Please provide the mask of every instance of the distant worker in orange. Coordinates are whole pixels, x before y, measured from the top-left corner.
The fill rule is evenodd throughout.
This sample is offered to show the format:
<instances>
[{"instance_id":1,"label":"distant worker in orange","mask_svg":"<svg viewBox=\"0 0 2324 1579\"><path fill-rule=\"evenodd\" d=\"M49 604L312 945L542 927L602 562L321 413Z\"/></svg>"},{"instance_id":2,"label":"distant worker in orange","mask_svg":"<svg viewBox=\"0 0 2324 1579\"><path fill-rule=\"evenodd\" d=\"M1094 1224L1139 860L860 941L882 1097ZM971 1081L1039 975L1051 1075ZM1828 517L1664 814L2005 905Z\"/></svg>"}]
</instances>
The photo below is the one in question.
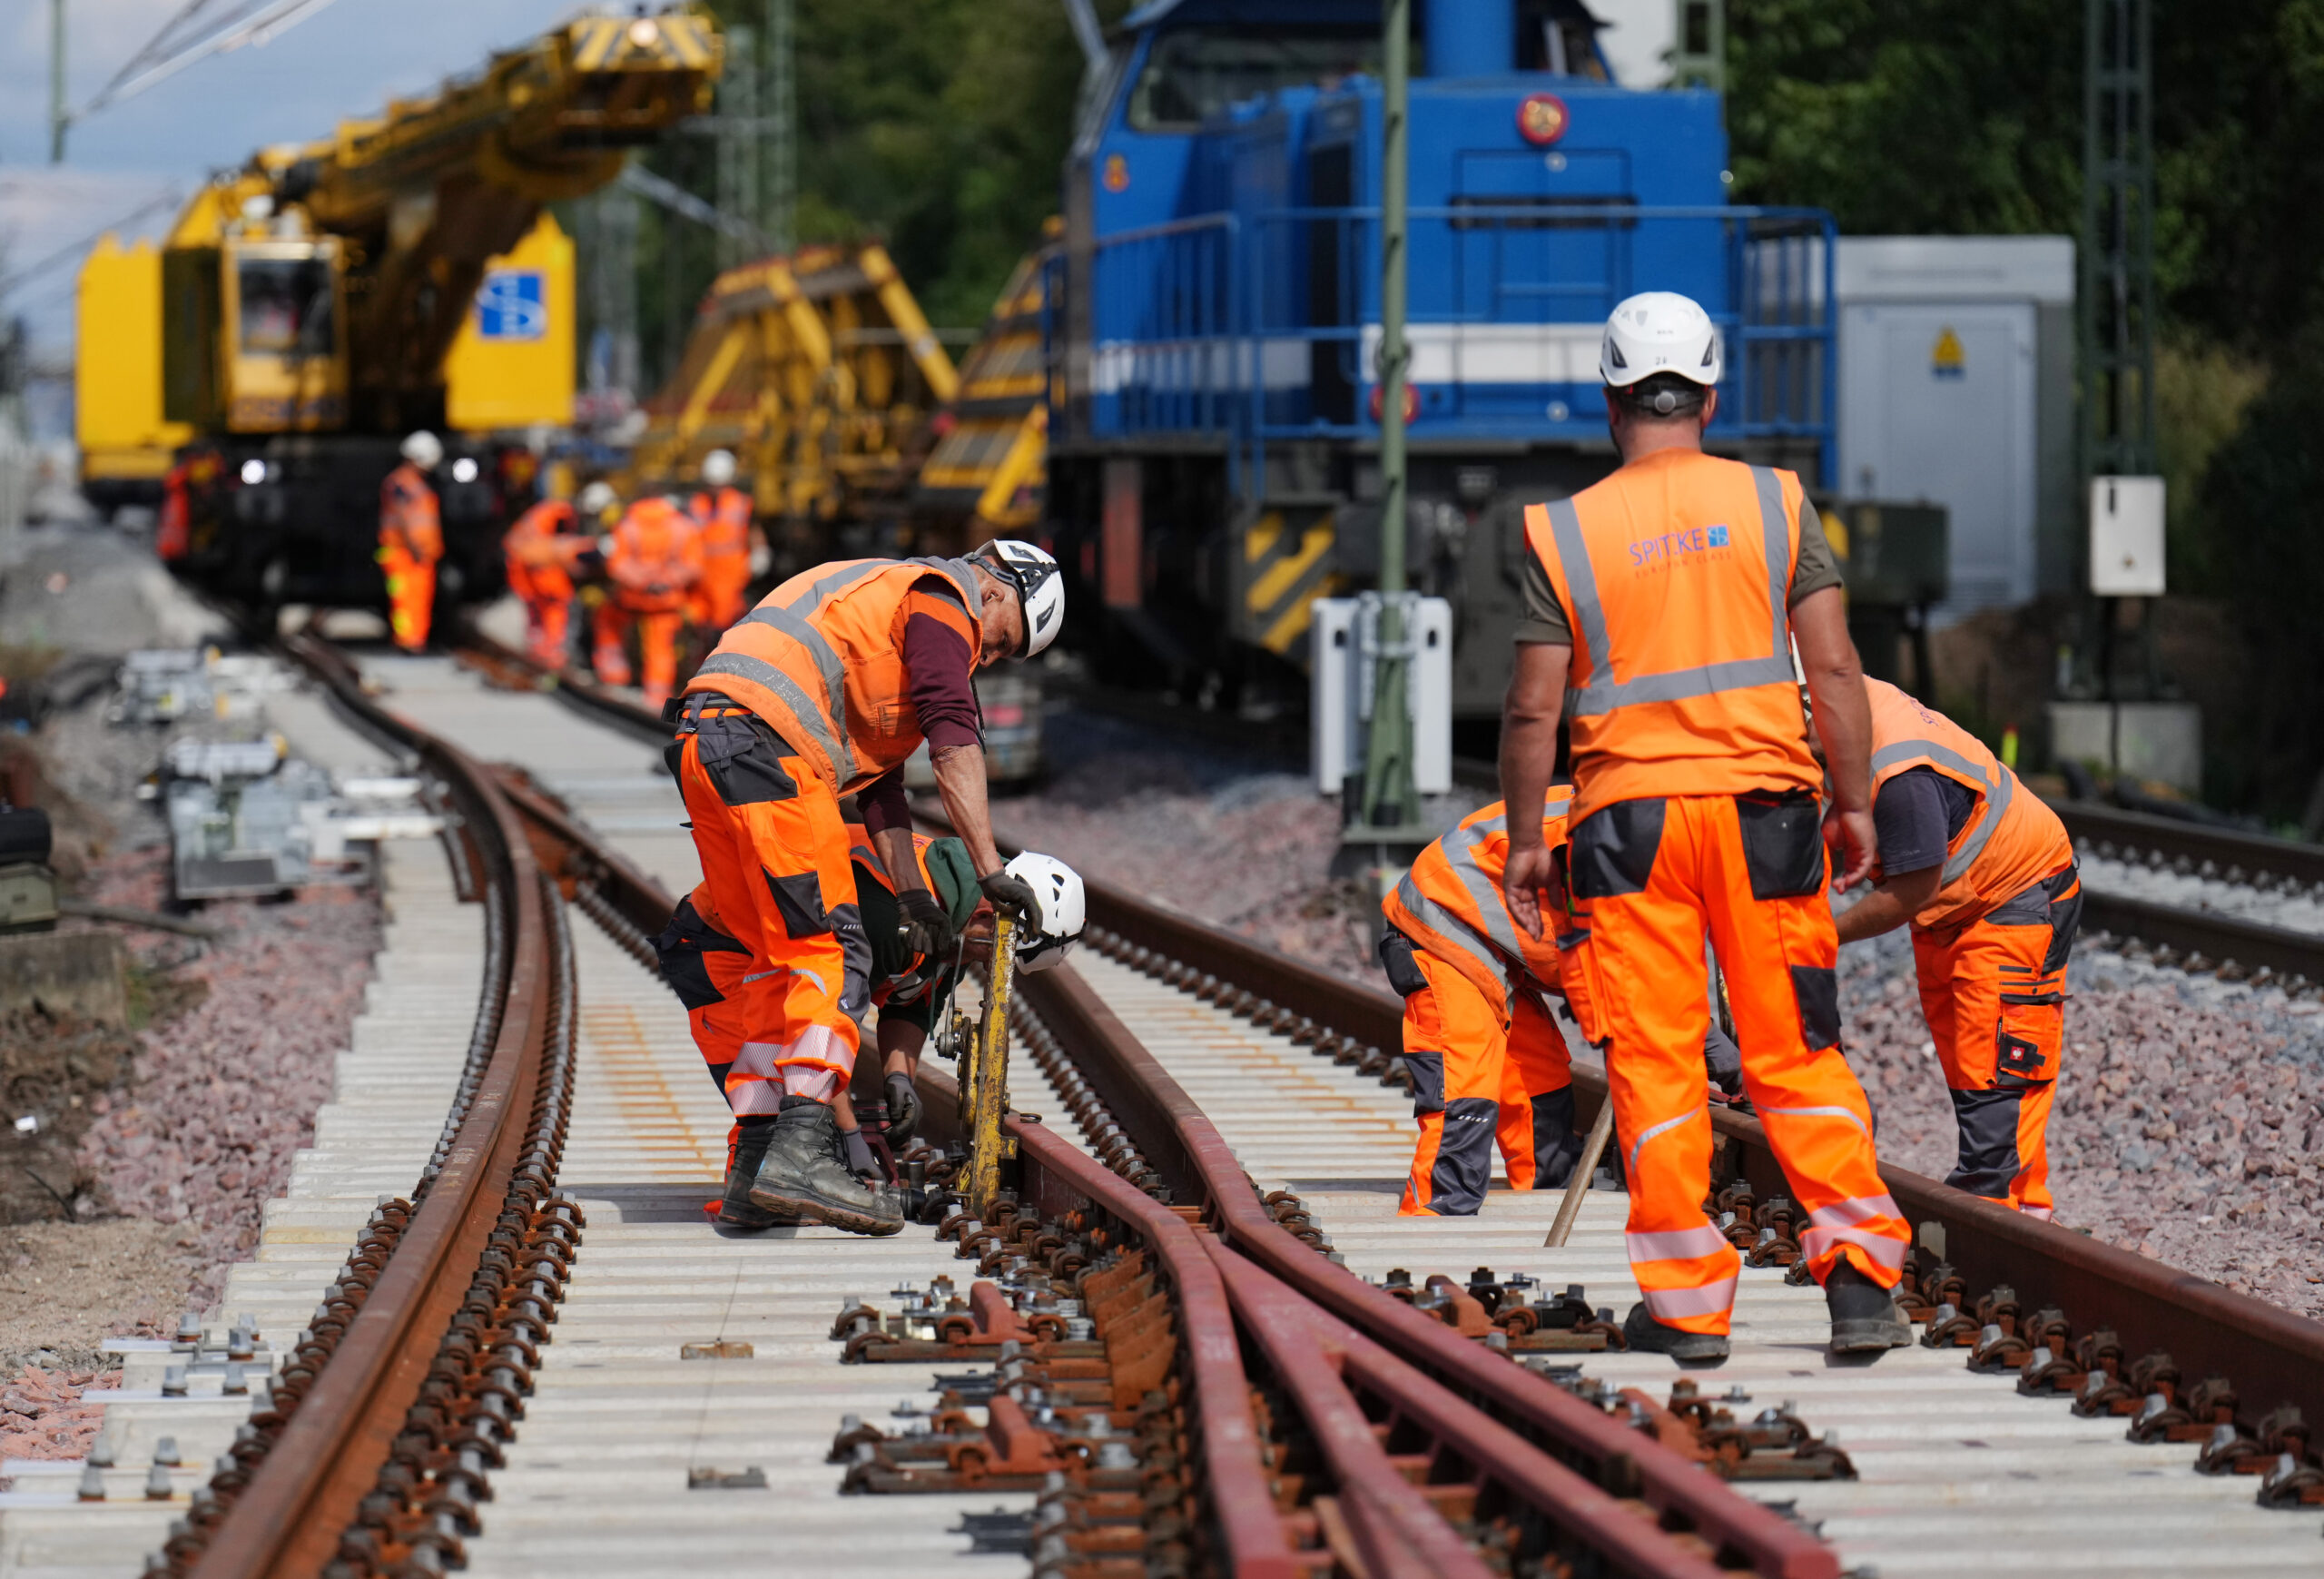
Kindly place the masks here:
<instances>
[{"instance_id":1,"label":"distant worker in orange","mask_svg":"<svg viewBox=\"0 0 2324 1579\"><path fill-rule=\"evenodd\" d=\"M625 686L633 679L624 639L633 626L637 632L645 695L649 705L658 709L675 690L678 643L688 597L701 573L697 533L693 520L673 499L652 495L633 502L605 544L606 568L611 593L595 613L595 670L598 680Z\"/></svg>"},{"instance_id":2,"label":"distant worker in orange","mask_svg":"<svg viewBox=\"0 0 2324 1579\"><path fill-rule=\"evenodd\" d=\"M1423 850L1382 906L1387 924L1378 952L1391 984L1404 999L1403 1052L1413 1077L1414 1111L1421 1130L1399 1215L1473 1216L1490 1183L1496 1142L1513 1191L1565 1185L1581 1150L1574 1128L1570 1052L1543 997L1564 994L1557 927L1535 937L1514 925L1500 890L1509 842L1504 807L1497 802L1480 810ZM1565 794L1555 791L1544 808L1541 837L1551 849L1566 843Z\"/></svg>"},{"instance_id":3,"label":"distant worker in orange","mask_svg":"<svg viewBox=\"0 0 2324 1579\"><path fill-rule=\"evenodd\" d=\"M1529 934L1543 934L1542 894L1588 909L1589 936L1575 950L1601 1031L1630 1202L1627 1249L1644 1298L1624 1322L1630 1347L1688 1360L1724 1359L1739 1273L1738 1251L1704 1214L1712 1140L1704 1067L1708 931L1727 982L1746 1090L1807 1219L1798 1239L1811 1274L1825 1288L1835 1353L1875 1352L1911 1341L1889 1293L1901 1277L1909 1229L1878 1174L1868 1103L1841 1050L1827 841L1838 846L1841 886L1861 882L1876 858L1869 765L1870 713L1832 556L1796 475L1705 454L1722 365L1720 334L1699 305L1682 296L1653 291L1619 304L1601 340L1601 372L1620 469L1577 495L1527 508L1526 603L1504 714L1501 769L1512 841L1503 880L1510 912ZM1561 717L1570 717L1574 790L1562 862L1554 859L1538 811L1553 772ZM1828 813L1818 802L1826 773L1810 750L1791 657L1795 636L1833 785Z\"/></svg>"},{"instance_id":4,"label":"distant worker in orange","mask_svg":"<svg viewBox=\"0 0 2324 1579\"><path fill-rule=\"evenodd\" d=\"M750 577L753 509L751 496L732 485L737 470L734 457L723 449L705 456L701 471L705 489L693 496L690 511L699 528L702 567L687 612L691 621L720 634L742 617Z\"/></svg>"},{"instance_id":5,"label":"distant worker in orange","mask_svg":"<svg viewBox=\"0 0 2324 1579\"><path fill-rule=\"evenodd\" d=\"M2046 1219L2053 1206L2047 1184L2046 1130L2061 1058L2066 968L2083 904L2073 845L2060 819L1975 737L1891 685L1867 679L1872 725L1873 811L1880 845L1873 891L1837 918L1841 943L1874 936L1909 923L1923 1007L1956 1113L1960 1147L1950 1185Z\"/></svg>"},{"instance_id":6,"label":"distant worker in orange","mask_svg":"<svg viewBox=\"0 0 2324 1579\"><path fill-rule=\"evenodd\" d=\"M570 614L576 593L574 572L578 559L596 548L596 526L615 499L612 489L603 481L593 481L583 489L576 502L547 498L527 510L503 538L508 587L527 609L527 648L536 662L560 671L570 658Z\"/></svg>"},{"instance_id":7,"label":"distant worker in orange","mask_svg":"<svg viewBox=\"0 0 2324 1579\"><path fill-rule=\"evenodd\" d=\"M391 627L395 643L406 652L417 652L426 647L431 622L437 567L444 553L438 497L428 477L443 459L442 445L433 433L423 430L408 435L399 449L404 461L390 472L381 486L378 558L385 577Z\"/></svg>"}]
</instances>

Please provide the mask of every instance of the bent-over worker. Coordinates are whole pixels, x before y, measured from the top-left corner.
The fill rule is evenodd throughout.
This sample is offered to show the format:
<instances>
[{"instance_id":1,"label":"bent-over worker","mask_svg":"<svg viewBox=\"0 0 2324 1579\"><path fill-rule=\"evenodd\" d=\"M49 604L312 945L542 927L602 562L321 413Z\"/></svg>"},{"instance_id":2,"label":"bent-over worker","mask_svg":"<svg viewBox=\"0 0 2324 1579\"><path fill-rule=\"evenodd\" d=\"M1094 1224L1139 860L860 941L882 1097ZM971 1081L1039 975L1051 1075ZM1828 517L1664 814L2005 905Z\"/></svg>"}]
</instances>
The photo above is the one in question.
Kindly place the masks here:
<instances>
[{"instance_id":1,"label":"bent-over worker","mask_svg":"<svg viewBox=\"0 0 2324 1579\"><path fill-rule=\"evenodd\" d=\"M612 489L600 480L584 486L576 502L549 497L526 510L502 539L509 590L526 608L528 652L536 661L554 670L563 670L570 656L570 614L576 593L574 572L580 559L596 548L595 525L615 500Z\"/></svg>"},{"instance_id":2,"label":"bent-over worker","mask_svg":"<svg viewBox=\"0 0 2324 1579\"><path fill-rule=\"evenodd\" d=\"M443 446L433 433L423 430L409 434L400 445L401 462L382 481L377 555L384 575L393 640L403 650L415 653L426 647L430 629L438 566L444 554L438 499L428 476L443 460Z\"/></svg>"},{"instance_id":3,"label":"bent-over worker","mask_svg":"<svg viewBox=\"0 0 2324 1579\"><path fill-rule=\"evenodd\" d=\"M1867 679L1879 858L1872 892L1837 918L1838 941L1846 943L1909 923L1922 1005L1956 1113L1960 1150L1949 1184L2046 1219L2053 1205L2047 1183L2046 1128L2063 1046L2063 1014L2068 959L2080 917L2082 894L2073 843L2060 819L1975 737L1890 684Z\"/></svg>"},{"instance_id":4,"label":"bent-over worker","mask_svg":"<svg viewBox=\"0 0 2324 1579\"><path fill-rule=\"evenodd\" d=\"M725 1085L736 1117L776 1116L764 1152L743 1192L758 1209L861 1232L887 1235L902 1227L898 1193L863 1177L848 1090L860 1041L856 1020L870 1002L872 959L838 798L854 794L868 834L892 879L915 953L940 958L953 948L953 925L914 859L901 765L926 739L943 803L987 900L1034 923L1041 911L1031 886L1005 871L990 831L973 674L978 667L1044 650L1061 627L1065 595L1055 560L1033 545L1000 540L963 559L860 560L822 565L780 585L724 637L668 715L677 725L669 764L682 788L707 890L724 931L749 952L734 1001L744 1032Z\"/></svg>"},{"instance_id":5,"label":"bent-over worker","mask_svg":"<svg viewBox=\"0 0 2324 1579\"><path fill-rule=\"evenodd\" d=\"M1835 1352L1877 1350L1910 1341L1888 1293L1901 1275L1908 1229L1877 1174L1868 1104L1841 1051L1826 837L1839 845L1845 885L1862 879L1876 854L1869 785L1867 705L1828 548L1793 473L1710 457L1700 447L1722 369L1719 334L1699 305L1658 291L1625 300L1610 318L1600 352L1610 424L1623 465L1589 489L1527 510L1527 609L1504 712L1502 771L1512 842L1503 883L1511 912L1530 934L1542 933L1541 894L1560 885L1539 817L1570 690L1574 798L1568 815L1567 880L1590 926L1576 952L1603 1041L1630 1200L1627 1248L1644 1297L1624 1323L1630 1347L1691 1361L1724 1358L1739 1267L1737 1250L1704 1216L1711 1140L1702 1058L1709 1011L1703 939L1708 929L1726 978L1748 1094L1807 1217L1800 1248L1828 1303ZM1830 770L1834 801L1827 817L1817 801L1825 775L1808 747L1789 651L1796 634Z\"/></svg>"},{"instance_id":6,"label":"bent-over worker","mask_svg":"<svg viewBox=\"0 0 2324 1579\"><path fill-rule=\"evenodd\" d=\"M1414 1114L1420 1132L1399 1215L1471 1216L1480 1210L1497 1144L1512 1190L1563 1186L1578 1159L1570 1052L1543 996L1564 995L1558 931L1549 926L1537 937L1514 925L1501 893L1501 880L1509 845L1505 808L1499 802L1482 808L1423 850L1382 906L1386 923L1378 952L1392 986L1403 998L1403 1050L1413 1077ZM1551 849L1564 844L1566 800L1555 791L1544 808L1541 838Z\"/></svg>"}]
</instances>

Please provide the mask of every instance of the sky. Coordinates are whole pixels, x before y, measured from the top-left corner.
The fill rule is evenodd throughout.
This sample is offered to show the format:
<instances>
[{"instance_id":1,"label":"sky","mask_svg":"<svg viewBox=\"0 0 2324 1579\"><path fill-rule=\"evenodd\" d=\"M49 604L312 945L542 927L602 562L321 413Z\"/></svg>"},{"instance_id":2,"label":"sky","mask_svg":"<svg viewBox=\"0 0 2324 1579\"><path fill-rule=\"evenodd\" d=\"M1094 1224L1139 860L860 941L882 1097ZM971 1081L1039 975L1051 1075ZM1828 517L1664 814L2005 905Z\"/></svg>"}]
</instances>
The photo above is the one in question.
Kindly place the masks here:
<instances>
[{"instance_id":1,"label":"sky","mask_svg":"<svg viewBox=\"0 0 2324 1579\"><path fill-rule=\"evenodd\" d=\"M189 195L212 170L240 165L260 145L326 136L340 118L374 112L392 95L413 95L481 64L492 50L522 43L586 6L578 0L337 0L266 44L213 56L70 129L64 166L49 164L50 0L0 0L0 283L162 197ZM84 104L186 0L67 0L68 101ZM74 262L69 258L0 293L0 310L31 321L36 356L45 362L69 351ZM175 202L162 202L123 234L155 234L174 216Z\"/></svg>"}]
</instances>

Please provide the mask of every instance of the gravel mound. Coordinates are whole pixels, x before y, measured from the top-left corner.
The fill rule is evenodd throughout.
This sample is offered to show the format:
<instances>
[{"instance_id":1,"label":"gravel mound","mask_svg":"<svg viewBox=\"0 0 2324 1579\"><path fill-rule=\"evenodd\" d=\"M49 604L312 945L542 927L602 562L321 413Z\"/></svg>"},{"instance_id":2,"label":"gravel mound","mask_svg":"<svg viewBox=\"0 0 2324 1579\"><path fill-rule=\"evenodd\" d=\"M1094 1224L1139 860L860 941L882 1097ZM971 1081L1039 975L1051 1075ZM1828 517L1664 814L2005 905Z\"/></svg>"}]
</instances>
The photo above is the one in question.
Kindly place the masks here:
<instances>
[{"instance_id":1,"label":"gravel mound","mask_svg":"<svg viewBox=\"0 0 2324 1579\"><path fill-rule=\"evenodd\" d=\"M2324 1004L2185 974L2087 946L2076 948L2070 972L2065 1057L2050 1130L2052 1179L2059 1222L2312 1317L2324 1318ZM1842 992L1849 1055L1876 1108L1884 1159L1941 1179L1955 1164L1956 1132L1941 1071L1921 1016L1908 944L1900 933L1843 951Z\"/></svg>"},{"instance_id":2,"label":"gravel mound","mask_svg":"<svg viewBox=\"0 0 2324 1579\"><path fill-rule=\"evenodd\" d=\"M34 1461L84 1458L103 1422L104 1402L83 1403L84 1390L102 1381L108 1388L118 1385L119 1370L51 1370L27 1363L0 1390L0 1456Z\"/></svg>"}]
</instances>

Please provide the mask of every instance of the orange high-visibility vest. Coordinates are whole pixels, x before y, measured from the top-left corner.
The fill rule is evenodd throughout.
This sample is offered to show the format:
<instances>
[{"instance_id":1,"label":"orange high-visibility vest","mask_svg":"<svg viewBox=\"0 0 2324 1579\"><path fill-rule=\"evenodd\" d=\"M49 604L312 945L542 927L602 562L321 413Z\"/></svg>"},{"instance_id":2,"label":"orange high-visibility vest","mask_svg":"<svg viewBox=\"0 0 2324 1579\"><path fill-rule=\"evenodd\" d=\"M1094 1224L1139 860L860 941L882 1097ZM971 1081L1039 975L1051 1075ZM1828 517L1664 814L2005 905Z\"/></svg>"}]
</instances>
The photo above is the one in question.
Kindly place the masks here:
<instances>
[{"instance_id":1,"label":"orange high-visibility vest","mask_svg":"<svg viewBox=\"0 0 2324 1579\"><path fill-rule=\"evenodd\" d=\"M572 546L579 541L572 536L576 518L574 506L565 499L546 499L527 509L503 538L504 554L510 562L534 570L566 565Z\"/></svg>"},{"instance_id":2,"label":"orange high-visibility vest","mask_svg":"<svg viewBox=\"0 0 2324 1579\"><path fill-rule=\"evenodd\" d=\"M1606 804L1634 798L1821 788L1822 775L1809 749L1790 656L1788 603L1807 498L1795 474L1679 449L1645 456L1572 498L1527 508L1527 538L1564 610L1574 640L1567 702L1577 794L1570 817L1577 823Z\"/></svg>"},{"instance_id":3,"label":"orange high-visibility vest","mask_svg":"<svg viewBox=\"0 0 2324 1579\"><path fill-rule=\"evenodd\" d=\"M395 468L382 483L379 538L381 548L399 549L414 558L432 565L442 558L443 545L438 498L424 472L408 460Z\"/></svg>"},{"instance_id":4,"label":"orange high-visibility vest","mask_svg":"<svg viewBox=\"0 0 2324 1579\"><path fill-rule=\"evenodd\" d=\"M640 613L669 612L683 606L688 589L701 573L695 527L690 517L665 498L650 497L634 502L615 529L612 547L606 559L606 572L616 587L616 601L625 609Z\"/></svg>"},{"instance_id":5,"label":"orange high-visibility vest","mask_svg":"<svg viewBox=\"0 0 2324 1579\"><path fill-rule=\"evenodd\" d=\"M1536 939L1519 926L1506 907L1501 887L1509 851L1505 803L1496 802L1481 809L1423 850L1394 890L1382 903L1387 922L1434 957L1458 970L1506 1014L1510 1012L1509 990L1529 979L1537 989L1565 991L1558 936L1560 919L1544 906L1544 937ZM1553 850L1567 842L1568 791L1553 787L1544 804L1542 830L1545 842Z\"/></svg>"},{"instance_id":6,"label":"orange high-visibility vest","mask_svg":"<svg viewBox=\"0 0 2324 1579\"><path fill-rule=\"evenodd\" d=\"M1892 685L1868 678L1866 683L1872 715L1872 769L1875 792L1899 774L1926 766L1974 791L1979 804L1966 823L1949 842L1937 893L1910 920L1916 929L1937 929L1974 920L2063 868L2075 858L2072 842L2060 819L1976 738Z\"/></svg>"},{"instance_id":7,"label":"orange high-visibility vest","mask_svg":"<svg viewBox=\"0 0 2324 1579\"><path fill-rule=\"evenodd\" d=\"M842 795L852 794L907 759L924 739L907 687L902 649L909 595L916 583L932 574L950 581L963 602L949 611L968 647L972 670L981 654L980 591L974 567L960 559L846 560L817 567L782 583L727 632L685 690L719 693L757 713Z\"/></svg>"},{"instance_id":8,"label":"orange high-visibility vest","mask_svg":"<svg viewBox=\"0 0 2324 1579\"><path fill-rule=\"evenodd\" d=\"M694 495L691 502L691 512L698 526L703 554L705 561L735 557L746 561L749 554L749 528L753 515L750 498L739 489L730 487Z\"/></svg>"},{"instance_id":9,"label":"orange high-visibility vest","mask_svg":"<svg viewBox=\"0 0 2324 1579\"><path fill-rule=\"evenodd\" d=\"M852 860L866 869L881 885L891 893L895 892L894 884L887 872L884 858L863 824L850 822L844 824L849 835ZM915 859L920 870L922 886L933 893L936 889L935 880L927 864L927 852L935 840L931 835L915 833L912 837Z\"/></svg>"}]
</instances>

